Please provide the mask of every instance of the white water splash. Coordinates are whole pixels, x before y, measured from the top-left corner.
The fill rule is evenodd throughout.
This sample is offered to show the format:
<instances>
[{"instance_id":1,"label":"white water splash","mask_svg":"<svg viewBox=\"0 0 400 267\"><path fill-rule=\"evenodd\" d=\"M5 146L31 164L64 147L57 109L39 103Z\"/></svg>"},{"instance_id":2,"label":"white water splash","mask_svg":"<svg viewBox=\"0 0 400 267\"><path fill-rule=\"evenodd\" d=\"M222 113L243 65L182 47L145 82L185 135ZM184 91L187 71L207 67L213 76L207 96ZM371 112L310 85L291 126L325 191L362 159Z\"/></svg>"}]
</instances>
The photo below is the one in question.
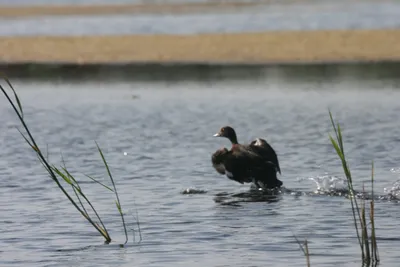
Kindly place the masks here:
<instances>
[{"instance_id":1,"label":"white water splash","mask_svg":"<svg viewBox=\"0 0 400 267\"><path fill-rule=\"evenodd\" d=\"M400 199L400 180L398 180L390 187L388 187L384 188L384 192L389 195L389 196L393 198ZM389 170L393 173L398 174L400 175L400 167L395 167L397 168L392 168Z\"/></svg>"},{"instance_id":2,"label":"white water splash","mask_svg":"<svg viewBox=\"0 0 400 267\"><path fill-rule=\"evenodd\" d=\"M390 187L384 188L384 192L390 196L391 197L398 199L400 199L400 180L398 180Z\"/></svg>"},{"instance_id":3,"label":"white water splash","mask_svg":"<svg viewBox=\"0 0 400 267\"><path fill-rule=\"evenodd\" d=\"M299 179L300 181L303 180L309 180L313 181L316 185L317 187L317 191L327 192L332 191L342 190L346 189L346 181L345 179L329 175L322 175L324 176L320 176L304 178Z\"/></svg>"},{"instance_id":4,"label":"white water splash","mask_svg":"<svg viewBox=\"0 0 400 267\"><path fill-rule=\"evenodd\" d=\"M400 167L395 167L397 168L392 168L389 170L393 173L400 174Z\"/></svg>"}]
</instances>

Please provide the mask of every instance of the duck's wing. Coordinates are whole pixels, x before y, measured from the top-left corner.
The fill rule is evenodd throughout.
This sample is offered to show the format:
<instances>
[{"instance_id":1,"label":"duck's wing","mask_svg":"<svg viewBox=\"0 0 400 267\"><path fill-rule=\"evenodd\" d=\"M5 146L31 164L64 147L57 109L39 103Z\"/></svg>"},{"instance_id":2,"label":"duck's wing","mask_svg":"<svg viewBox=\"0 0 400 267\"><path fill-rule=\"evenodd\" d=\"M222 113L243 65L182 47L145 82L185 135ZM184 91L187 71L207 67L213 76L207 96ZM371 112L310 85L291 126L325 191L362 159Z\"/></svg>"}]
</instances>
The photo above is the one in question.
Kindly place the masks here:
<instances>
[{"instance_id":1,"label":"duck's wing","mask_svg":"<svg viewBox=\"0 0 400 267\"><path fill-rule=\"evenodd\" d=\"M277 172L278 166L269 158L264 155L261 147L257 145L253 147L247 146L239 145L233 147L227 156L230 159L225 162L226 174L232 173L234 177L227 177L233 180L243 183L255 182L257 186L258 182L262 183L264 188L273 188L282 186L282 182L277 179Z\"/></svg>"},{"instance_id":2,"label":"duck's wing","mask_svg":"<svg viewBox=\"0 0 400 267\"><path fill-rule=\"evenodd\" d=\"M281 175L281 171L277 154L270 144L265 140L260 138L258 138L254 140L248 145L248 149L264 158L265 161L269 161L273 163L276 167L276 171L278 171Z\"/></svg>"},{"instance_id":3,"label":"duck's wing","mask_svg":"<svg viewBox=\"0 0 400 267\"><path fill-rule=\"evenodd\" d=\"M262 168L266 168L265 165L265 160L260 155L249 149L243 146L236 146L229 151L225 148L219 149L213 154L211 159L213 167L218 173L222 175L226 175L229 179L237 182L242 184L251 182L255 179L256 175L260 175L264 172Z\"/></svg>"},{"instance_id":4,"label":"duck's wing","mask_svg":"<svg viewBox=\"0 0 400 267\"><path fill-rule=\"evenodd\" d=\"M276 167L276 166L273 162L267 161L262 162L264 163L254 166L253 172L254 180L257 185L260 181L261 183L263 188L269 189L281 187L283 183L277 178Z\"/></svg>"},{"instance_id":5,"label":"duck's wing","mask_svg":"<svg viewBox=\"0 0 400 267\"><path fill-rule=\"evenodd\" d=\"M232 174L232 177L229 178L243 184L244 183L251 183L255 177L255 171L258 167L260 165L264 162L263 158L259 155L253 152L242 146L236 146L232 148L228 157L229 157L225 164L226 170Z\"/></svg>"},{"instance_id":6,"label":"duck's wing","mask_svg":"<svg viewBox=\"0 0 400 267\"><path fill-rule=\"evenodd\" d=\"M219 149L214 153L212 155L212 159L211 157L212 165L217 172L222 175L226 174L226 172L224 162L226 160L228 151L227 149Z\"/></svg>"},{"instance_id":7,"label":"duck's wing","mask_svg":"<svg viewBox=\"0 0 400 267\"><path fill-rule=\"evenodd\" d=\"M247 158L240 154L236 156L236 152L223 149L224 150L220 150L215 152L212 157L212 163L217 172L221 174L225 174L229 179L237 182L242 184L247 182L251 182L252 178L248 176L248 171L245 169L247 168L246 163Z\"/></svg>"},{"instance_id":8,"label":"duck's wing","mask_svg":"<svg viewBox=\"0 0 400 267\"><path fill-rule=\"evenodd\" d=\"M220 174L222 175L226 174L225 166L222 164L213 164L214 169Z\"/></svg>"}]
</instances>

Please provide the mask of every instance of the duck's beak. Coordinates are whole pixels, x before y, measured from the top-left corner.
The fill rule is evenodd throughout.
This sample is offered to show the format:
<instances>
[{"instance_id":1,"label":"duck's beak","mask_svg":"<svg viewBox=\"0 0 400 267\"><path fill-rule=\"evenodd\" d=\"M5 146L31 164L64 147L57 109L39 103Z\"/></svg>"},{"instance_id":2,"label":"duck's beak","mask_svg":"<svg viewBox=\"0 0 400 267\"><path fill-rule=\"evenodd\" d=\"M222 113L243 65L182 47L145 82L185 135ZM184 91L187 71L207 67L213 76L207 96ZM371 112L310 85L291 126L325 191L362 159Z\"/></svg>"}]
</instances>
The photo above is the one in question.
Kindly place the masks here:
<instances>
[{"instance_id":1,"label":"duck's beak","mask_svg":"<svg viewBox=\"0 0 400 267\"><path fill-rule=\"evenodd\" d=\"M213 135L215 137L220 137L221 135L219 132Z\"/></svg>"}]
</instances>

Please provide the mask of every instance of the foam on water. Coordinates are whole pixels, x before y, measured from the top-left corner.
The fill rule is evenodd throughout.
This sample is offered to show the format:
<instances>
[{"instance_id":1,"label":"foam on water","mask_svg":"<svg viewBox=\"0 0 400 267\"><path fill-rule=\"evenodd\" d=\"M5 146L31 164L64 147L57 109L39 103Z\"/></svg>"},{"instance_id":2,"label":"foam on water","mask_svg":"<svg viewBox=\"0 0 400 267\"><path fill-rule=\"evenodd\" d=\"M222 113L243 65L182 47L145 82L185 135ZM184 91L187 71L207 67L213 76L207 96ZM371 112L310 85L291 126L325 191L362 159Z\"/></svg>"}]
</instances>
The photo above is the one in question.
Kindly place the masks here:
<instances>
[{"instance_id":1,"label":"foam on water","mask_svg":"<svg viewBox=\"0 0 400 267\"><path fill-rule=\"evenodd\" d=\"M305 178L299 178L298 181L304 181L309 180L314 182L317 188L316 189L317 192L325 192L340 191L345 190L347 186L346 183L346 179L330 175L324 175L320 176L317 176Z\"/></svg>"},{"instance_id":2,"label":"foam on water","mask_svg":"<svg viewBox=\"0 0 400 267\"><path fill-rule=\"evenodd\" d=\"M400 198L400 179L399 179L390 187L386 187L384 188L384 192L393 200L399 200ZM399 175L400 177L400 167L396 167L391 169L391 172Z\"/></svg>"}]
</instances>

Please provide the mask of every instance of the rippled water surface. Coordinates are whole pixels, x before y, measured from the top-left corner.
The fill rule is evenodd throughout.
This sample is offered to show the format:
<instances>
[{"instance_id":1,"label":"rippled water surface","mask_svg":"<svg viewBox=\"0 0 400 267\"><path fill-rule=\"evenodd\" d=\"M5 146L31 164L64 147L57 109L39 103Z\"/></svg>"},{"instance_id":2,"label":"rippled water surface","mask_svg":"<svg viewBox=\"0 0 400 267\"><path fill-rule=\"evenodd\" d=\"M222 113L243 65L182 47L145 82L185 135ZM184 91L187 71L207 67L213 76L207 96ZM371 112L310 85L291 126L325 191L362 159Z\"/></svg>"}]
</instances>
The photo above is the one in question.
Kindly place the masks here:
<instances>
[{"instance_id":1,"label":"rippled water surface","mask_svg":"<svg viewBox=\"0 0 400 267\"><path fill-rule=\"evenodd\" d=\"M394 28L400 27L400 4L395 1L374 2L370 1L326 1L285 4L283 0L281 4L253 6L232 12L219 10L192 14L183 13L179 14L128 14L124 15L72 16L49 16L4 18L0 20L0 35L24 36L29 35L109 35L134 34L190 34L213 33L250 32L285 30L315 30L338 29L371 29Z\"/></svg>"},{"instance_id":2,"label":"rippled water surface","mask_svg":"<svg viewBox=\"0 0 400 267\"><path fill-rule=\"evenodd\" d=\"M280 266L305 266L305 260L293 236L309 241L312 266L360 266L358 246L353 227L349 200L343 197L316 194L316 188L343 187L340 165L328 140L330 129L328 107L343 126L346 149L358 190L369 180L371 160L375 162L376 180L375 193L385 198L399 178L400 154L399 82L391 80L351 80L338 77L334 79L304 80L275 79L239 82L220 81L216 82L149 83L43 82L13 81L23 102L26 119L43 150L48 146L51 161L59 165L61 150L68 167L83 181L82 185L99 210L114 240L110 245L104 245L102 239L66 200L46 174L15 128L18 120L4 99L0 98L0 257L0 266ZM256 137L266 138L277 151L281 164L284 187L291 191L266 200L259 200L250 194L250 186L237 184L217 174L211 166L210 155L220 146L229 146L228 141L211 136L222 126L229 124L236 128L240 142L247 142ZM398 238L399 203L386 200L376 202L376 220L382 266L397 266L400 259L398 249L400 242ZM117 246L125 240L112 194L84 177L81 172L91 175L110 185L95 146L94 139L102 147L116 180L122 204L130 228L134 227L134 216L137 208L143 237L141 244L133 244L131 232L127 248ZM204 192L200 194L181 194L190 187Z\"/></svg>"}]
</instances>

